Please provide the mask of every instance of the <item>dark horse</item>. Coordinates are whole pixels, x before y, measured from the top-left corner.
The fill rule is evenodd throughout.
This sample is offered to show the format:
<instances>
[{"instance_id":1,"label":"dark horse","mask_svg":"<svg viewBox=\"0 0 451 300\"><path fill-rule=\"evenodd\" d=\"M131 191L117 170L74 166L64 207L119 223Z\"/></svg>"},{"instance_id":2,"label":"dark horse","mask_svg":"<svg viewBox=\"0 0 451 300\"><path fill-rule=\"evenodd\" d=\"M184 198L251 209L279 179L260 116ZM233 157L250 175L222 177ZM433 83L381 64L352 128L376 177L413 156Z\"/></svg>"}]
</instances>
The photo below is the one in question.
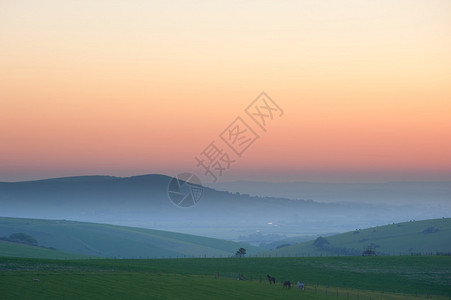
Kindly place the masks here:
<instances>
[{"instance_id":1,"label":"dark horse","mask_svg":"<svg viewBox=\"0 0 451 300\"><path fill-rule=\"evenodd\" d=\"M291 288L291 282L289 281L284 281L283 284L283 288L287 287L285 288Z\"/></svg>"},{"instance_id":2,"label":"dark horse","mask_svg":"<svg viewBox=\"0 0 451 300\"><path fill-rule=\"evenodd\" d=\"M268 278L270 284L274 283L275 284L276 284L276 280L273 276L272 278L269 274L267 274L267 278Z\"/></svg>"}]
</instances>

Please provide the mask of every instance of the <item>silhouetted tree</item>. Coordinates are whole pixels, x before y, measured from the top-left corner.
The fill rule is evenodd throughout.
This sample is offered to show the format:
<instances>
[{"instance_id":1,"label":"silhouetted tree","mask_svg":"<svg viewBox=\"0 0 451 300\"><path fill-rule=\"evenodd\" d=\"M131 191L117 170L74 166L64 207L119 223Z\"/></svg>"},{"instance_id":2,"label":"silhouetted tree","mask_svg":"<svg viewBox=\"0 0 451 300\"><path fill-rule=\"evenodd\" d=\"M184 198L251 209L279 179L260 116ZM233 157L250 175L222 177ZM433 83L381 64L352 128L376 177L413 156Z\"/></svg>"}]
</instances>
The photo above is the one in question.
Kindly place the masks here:
<instances>
[{"instance_id":1,"label":"silhouetted tree","mask_svg":"<svg viewBox=\"0 0 451 300\"><path fill-rule=\"evenodd\" d=\"M238 257L244 257L246 254L246 249L244 248L240 248L236 251L235 256Z\"/></svg>"}]
</instances>

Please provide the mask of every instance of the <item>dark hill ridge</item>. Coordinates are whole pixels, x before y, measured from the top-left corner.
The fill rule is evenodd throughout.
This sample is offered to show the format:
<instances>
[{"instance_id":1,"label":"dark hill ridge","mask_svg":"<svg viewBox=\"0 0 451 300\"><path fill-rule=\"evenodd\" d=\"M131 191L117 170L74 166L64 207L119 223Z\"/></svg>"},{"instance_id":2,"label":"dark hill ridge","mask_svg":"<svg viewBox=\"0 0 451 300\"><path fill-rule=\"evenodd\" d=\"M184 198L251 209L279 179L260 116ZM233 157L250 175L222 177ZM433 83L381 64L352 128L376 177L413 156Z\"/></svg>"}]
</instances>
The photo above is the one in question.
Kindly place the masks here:
<instances>
[{"instance_id":1,"label":"dark hill ridge","mask_svg":"<svg viewBox=\"0 0 451 300\"><path fill-rule=\"evenodd\" d=\"M272 197L260 197L205 188L203 197L194 208L179 209L168 200L167 189L171 177L157 174L128 177L96 176L83 176L10 183L0 183L0 216L55 219L69 219L81 221L106 223L192 233L202 235L234 239L241 235L249 234L259 230L266 234L273 233L282 233L289 236L314 234L328 232L341 232L360 227L367 227L416 218L421 220L422 211L415 211L407 206L401 207L385 205L328 203Z\"/></svg>"},{"instance_id":2,"label":"dark hill ridge","mask_svg":"<svg viewBox=\"0 0 451 300\"><path fill-rule=\"evenodd\" d=\"M65 177L53 178L37 180L29 181L25 181L30 183L35 182L78 182L76 181L85 182L100 182L118 179L119 177L112 176L98 175L93 175L91 176L75 176Z\"/></svg>"},{"instance_id":3,"label":"dark hill ridge","mask_svg":"<svg viewBox=\"0 0 451 300\"><path fill-rule=\"evenodd\" d=\"M253 195L259 195L283 197L294 199L300 198L305 199L313 199L318 202L351 202L412 204L426 206L432 202L437 209L445 208L450 209L451 191L451 181L428 181L418 182L410 181L404 182L400 181L384 182L344 182L340 183L326 182L283 182L235 181L233 182L220 182L208 184L208 186L218 190L236 191Z\"/></svg>"}]
</instances>

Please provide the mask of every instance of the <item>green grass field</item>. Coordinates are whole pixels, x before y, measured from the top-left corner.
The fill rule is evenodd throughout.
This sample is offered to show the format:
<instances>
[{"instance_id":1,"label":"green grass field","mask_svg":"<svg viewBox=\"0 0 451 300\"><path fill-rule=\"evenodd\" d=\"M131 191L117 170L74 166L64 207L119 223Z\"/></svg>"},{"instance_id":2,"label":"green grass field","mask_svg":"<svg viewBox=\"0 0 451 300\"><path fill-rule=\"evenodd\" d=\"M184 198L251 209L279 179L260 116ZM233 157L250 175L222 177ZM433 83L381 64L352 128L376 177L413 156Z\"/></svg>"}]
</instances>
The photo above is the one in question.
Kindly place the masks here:
<instances>
[{"instance_id":1,"label":"green grass field","mask_svg":"<svg viewBox=\"0 0 451 300\"><path fill-rule=\"evenodd\" d=\"M397 257L339 257L275 258L171 259L137 260L56 260L13 258L0 258L0 299L6 299L300 299L411 299L431 297L435 299L448 299L451 295L451 257L409 256ZM301 291L294 287L290 290L282 289L281 280L300 281L306 283L306 291ZM277 278L277 285L269 285L264 276L268 273ZM238 273L243 274L247 280L237 281ZM34 283L35 278L40 280Z\"/></svg>"}]
</instances>

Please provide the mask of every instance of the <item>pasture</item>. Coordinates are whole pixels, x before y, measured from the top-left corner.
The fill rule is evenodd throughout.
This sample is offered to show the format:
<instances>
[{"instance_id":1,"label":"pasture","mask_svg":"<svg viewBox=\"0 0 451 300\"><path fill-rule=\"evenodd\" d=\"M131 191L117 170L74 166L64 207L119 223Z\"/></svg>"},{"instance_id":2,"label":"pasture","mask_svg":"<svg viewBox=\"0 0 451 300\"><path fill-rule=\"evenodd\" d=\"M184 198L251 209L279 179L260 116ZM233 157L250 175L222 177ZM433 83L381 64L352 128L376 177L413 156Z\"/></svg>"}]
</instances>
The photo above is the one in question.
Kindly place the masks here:
<instances>
[{"instance_id":1,"label":"pasture","mask_svg":"<svg viewBox=\"0 0 451 300\"><path fill-rule=\"evenodd\" d=\"M402 257L329 257L289 258L252 258L190 259L118 260L104 259L74 260L60 260L9 258L0 258L0 299L245 299L411 299L432 297L434 299L448 299L451 295L451 257L418 257L404 256ZM294 283L292 289L283 289L280 282L288 280ZM295 283L299 280L306 284L306 291L297 290ZM270 274L276 278L276 285L270 285L265 274ZM238 274L242 274L246 280L237 280ZM39 282L32 281L39 278Z\"/></svg>"}]
</instances>

